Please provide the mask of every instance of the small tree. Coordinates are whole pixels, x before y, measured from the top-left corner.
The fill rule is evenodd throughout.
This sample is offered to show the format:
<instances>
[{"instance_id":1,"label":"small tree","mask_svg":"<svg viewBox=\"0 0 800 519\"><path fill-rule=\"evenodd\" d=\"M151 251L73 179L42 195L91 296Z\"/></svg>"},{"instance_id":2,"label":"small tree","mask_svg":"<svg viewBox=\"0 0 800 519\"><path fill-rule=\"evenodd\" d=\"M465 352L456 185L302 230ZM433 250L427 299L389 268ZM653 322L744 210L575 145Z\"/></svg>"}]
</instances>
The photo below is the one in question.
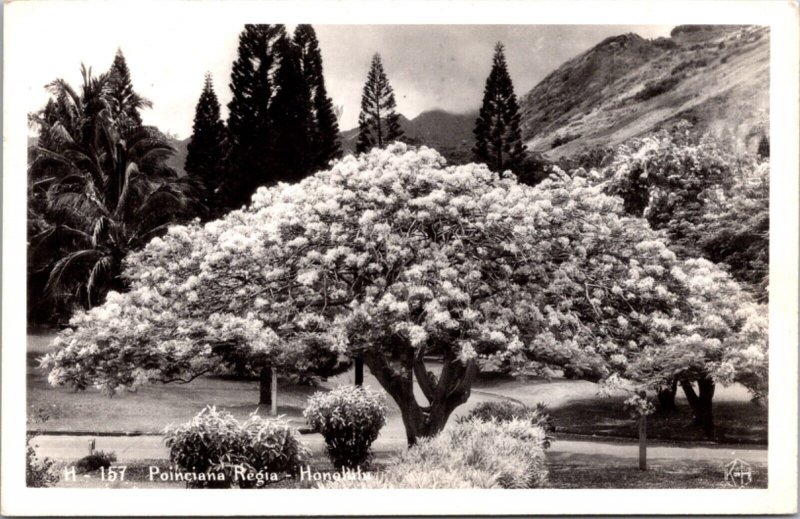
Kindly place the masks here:
<instances>
[{"instance_id":1,"label":"small tree","mask_svg":"<svg viewBox=\"0 0 800 519\"><path fill-rule=\"evenodd\" d=\"M483 101L476 123L474 132L476 141L473 151L475 161L486 163L491 170L500 172L508 169L517 172L523 161L525 148L522 142L519 108L507 66L502 43L498 42L495 47L492 68L486 82Z\"/></svg>"},{"instance_id":2,"label":"small tree","mask_svg":"<svg viewBox=\"0 0 800 519\"><path fill-rule=\"evenodd\" d=\"M581 178L553 177L532 188L519 184L511 174L501 176L478 164L444 168L444 159L431 149L410 150L402 143L389 148L343 159L331 168L299 183L258 190L250 209L235 211L214 223L172 228L167 237L128 257L126 274L134 288L127 294L110 296L106 305L73 318L74 331L61 335L58 350L43 361L53 384L98 385L111 391L151 381L187 380L232 361L254 366L271 365L306 373L330 368L359 356L400 408L409 443L441 431L453 410L468 400L477 370L507 365L512 372L551 374L556 367L595 381L620 372L645 348L675 337L662 323L690 321L690 313L670 314L671 309L690 299L695 281L643 220L624 216L620 202ZM426 356L435 350L443 359L438 375L426 367ZM415 379L426 401L419 402L413 392Z\"/></svg>"},{"instance_id":3,"label":"small tree","mask_svg":"<svg viewBox=\"0 0 800 519\"><path fill-rule=\"evenodd\" d=\"M225 146L225 126L220 115L220 106L213 85L211 74L206 73L204 87L196 107L192 136L188 145L185 166L187 174L198 179L203 187L203 202L210 215L219 215L221 199L219 191L224 170Z\"/></svg>"},{"instance_id":4,"label":"small tree","mask_svg":"<svg viewBox=\"0 0 800 519\"><path fill-rule=\"evenodd\" d=\"M358 140L356 149L358 153L363 153L374 147L382 148L403 136L403 132L399 124L399 115L395 112L396 104L392 88L384 71L380 55L376 53L372 59L369 73L363 90L359 120L359 129Z\"/></svg>"}]
</instances>

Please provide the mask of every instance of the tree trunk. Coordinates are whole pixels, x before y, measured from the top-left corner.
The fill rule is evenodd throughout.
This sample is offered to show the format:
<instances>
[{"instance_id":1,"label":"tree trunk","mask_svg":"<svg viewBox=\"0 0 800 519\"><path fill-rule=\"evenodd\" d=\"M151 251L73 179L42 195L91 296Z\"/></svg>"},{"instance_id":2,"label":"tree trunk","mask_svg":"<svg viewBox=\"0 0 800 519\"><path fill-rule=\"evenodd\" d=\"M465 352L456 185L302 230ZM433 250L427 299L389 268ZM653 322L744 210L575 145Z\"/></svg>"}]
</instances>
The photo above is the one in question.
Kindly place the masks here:
<instances>
[{"instance_id":1,"label":"tree trunk","mask_svg":"<svg viewBox=\"0 0 800 519\"><path fill-rule=\"evenodd\" d=\"M355 359L355 386L359 387L363 385L363 370L364 362L362 358L359 357Z\"/></svg>"},{"instance_id":2,"label":"tree trunk","mask_svg":"<svg viewBox=\"0 0 800 519\"><path fill-rule=\"evenodd\" d=\"M647 440L646 427L646 415L640 416L639 425L639 470L645 471L647 470L646 453Z\"/></svg>"},{"instance_id":3,"label":"tree trunk","mask_svg":"<svg viewBox=\"0 0 800 519\"><path fill-rule=\"evenodd\" d=\"M261 369L259 379L260 387L259 404L271 406L272 401L271 396L272 375L272 371L270 367L265 367Z\"/></svg>"},{"instance_id":4,"label":"tree trunk","mask_svg":"<svg viewBox=\"0 0 800 519\"><path fill-rule=\"evenodd\" d=\"M278 380L276 368L272 367L271 370L271 382L270 386L271 400L271 409L270 414L273 416L277 416L277 406L278 402L277 385Z\"/></svg>"},{"instance_id":5,"label":"tree trunk","mask_svg":"<svg viewBox=\"0 0 800 519\"><path fill-rule=\"evenodd\" d=\"M704 378L697 381L698 384L699 396L695 391L691 382L684 380L681 381L681 385L693 412L694 418L694 425L702 427L707 437L712 438L715 433L715 429L713 417L713 397L715 390L715 384L711 378Z\"/></svg>"},{"instance_id":6,"label":"tree trunk","mask_svg":"<svg viewBox=\"0 0 800 519\"><path fill-rule=\"evenodd\" d=\"M426 369L421 354L416 356L412 348L408 347L400 360L401 367L400 371L390 364L388 360L382 352L368 352L364 357L364 361L383 388L390 394L400 408L409 446L414 445L418 438L433 436L442 430L453 410L469 399L471 385L477 372L477 365L472 361L465 365L452 354L445 354L441 375L438 379ZM418 383L429 403L427 406L420 406L414 394L413 374L416 374Z\"/></svg>"},{"instance_id":7,"label":"tree trunk","mask_svg":"<svg viewBox=\"0 0 800 519\"><path fill-rule=\"evenodd\" d=\"M675 399L677 391L677 380L672 380L668 385L659 389L657 393L657 397L659 404L659 412L664 414L673 413L676 409Z\"/></svg>"},{"instance_id":8,"label":"tree trunk","mask_svg":"<svg viewBox=\"0 0 800 519\"><path fill-rule=\"evenodd\" d=\"M713 398L715 391L715 382L709 378L698 380L699 391L699 395L701 414L700 425L702 426L707 437L712 438L715 436L715 428L713 416Z\"/></svg>"}]
</instances>

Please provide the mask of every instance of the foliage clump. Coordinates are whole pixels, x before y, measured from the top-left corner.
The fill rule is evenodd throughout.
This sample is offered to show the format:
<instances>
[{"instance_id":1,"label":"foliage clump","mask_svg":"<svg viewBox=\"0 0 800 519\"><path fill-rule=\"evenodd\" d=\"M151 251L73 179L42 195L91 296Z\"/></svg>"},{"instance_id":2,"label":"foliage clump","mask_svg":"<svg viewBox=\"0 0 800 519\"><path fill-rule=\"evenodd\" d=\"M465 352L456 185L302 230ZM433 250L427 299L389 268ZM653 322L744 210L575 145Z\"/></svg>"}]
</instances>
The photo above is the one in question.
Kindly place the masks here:
<instances>
[{"instance_id":1,"label":"foliage clump","mask_svg":"<svg viewBox=\"0 0 800 519\"><path fill-rule=\"evenodd\" d=\"M487 421L496 420L500 422L507 422L516 419L527 420L532 426L540 427L546 432L547 436L544 443L544 448L549 448L553 436L551 436L555 429L550 416L546 411L546 407L543 403L539 403L534 406L530 406L520 403L508 400L500 401L487 401L481 402L477 405L462 419L467 421L472 420Z\"/></svg>"},{"instance_id":2,"label":"foliage clump","mask_svg":"<svg viewBox=\"0 0 800 519\"><path fill-rule=\"evenodd\" d=\"M645 101L658 96L671 90L684 78L680 75L671 75L661 79L647 82L642 90L636 93L632 98L636 101Z\"/></svg>"},{"instance_id":3,"label":"foliage clump","mask_svg":"<svg viewBox=\"0 0 800 519\"><path fill-rule=\"evenodd\" d=\"M106 452L99 450L82 458L75 463L76 473L87 473L95 471L101 468L109 468L113 462L117 460L116 454L112 452Z\"/></svg>"},{"instance_id":4,"label":"foliage clump","mask_svg":"<svg viewBox=\"0 0 800 519\"><path fill-rule=\"evenodd\" d=\"M264 419L254 414L243 422L238 421L229 413L217 410L213 407L206 407L188 423L176 427L168 426L165 430L165 442L170 451L169 461L184 472L205 476L188 482L190 487L203 488L254 488L263 486L270 481L268 474L295 475L310 454L299 440L295 431L282 419Z\"/></svg>"},{"instance_id":5,"label":"foliage clump","mask_svg":"<svg viewBox=\"0 0 800 519\"><path fill-rule=\"evenodd\" d=\"M342 480L324 486L328 488L540 488L546 485L548 472L546 467L545 452L547 435L542 427L532 425L527 419L514 418L505 422L494 419L486 421L476 419L458 422L447 427L435 437L424 439L392 461L386 470L369 479L357 480Z\"/></svg>"},{"instance_id":6,"label":"foliage clump","mask_svg":"<svg viewBox=\"0 0 800 519\"><path fill-rule=\"evenodd\" d=\"M36 436L28 434L26 445L26 487L49 487L55 485L59 480L59 475L55 466L56 462L47 457L39 458L35 451L35 446L32 442Z\"/></svg>"},{"instance_id":7,"label":"foliage clump","mask_svg":"<svg viewBox=\"0 0 800 519\"><path fill-rule=\"evenodd\" d=\"M380 429L386 424L386 412L385 399L382 394L373 392L364 387L342 386L329 392L318 392L310 398L304 415L310 427L321 433L325 440L328 455L336 468L346 468L367 467L372 457L371 445L377 439Z\"/></svg>"}]
</instances>

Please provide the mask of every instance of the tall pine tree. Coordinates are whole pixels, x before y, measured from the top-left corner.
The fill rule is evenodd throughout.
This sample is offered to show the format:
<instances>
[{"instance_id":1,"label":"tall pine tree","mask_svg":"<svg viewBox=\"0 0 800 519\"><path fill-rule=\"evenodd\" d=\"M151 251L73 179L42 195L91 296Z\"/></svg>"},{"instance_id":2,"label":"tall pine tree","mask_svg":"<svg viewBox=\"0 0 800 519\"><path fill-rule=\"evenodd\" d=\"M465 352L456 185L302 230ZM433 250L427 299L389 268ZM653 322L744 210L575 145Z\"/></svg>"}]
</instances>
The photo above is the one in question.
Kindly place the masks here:
<instances>
[{"instance_id":1,"label":"tall pine tree","mask_svg":"<svg viewBox=\"0 0 800 519\"><path fill-rule=\"evenodd\" d=\"M498 42L495 47L493 65L485 86L483 102L474 131L476 143L473 149L473 154L476 161L486 163L491 170L501 172L509 169L516 172L522 164L525 154L525 148L522 143L519 108L509 73L508 73L503 44Z\"/></svg>"},{"instance_id":2,"label":"tall pine tree","mask_svg":"<svg viewBox=\"0 0 800 519\"><path fill-rule=\"evenodd\" d=\"M123 132L129 132L142 126L142 121L139 111L143 108L152 106L150 102L135 92L133 88L129 70L124 56L121 49L118 49L109 72L109 78L108 85L110 92L112 118Z\"/></svg>"},{"instance_id":3,"label":"tall pine tree","mask_svg":"<svg viewBox=\"0 0 800 519\"><path fill-rule=\"evenodd\" d=\"M384 71L380 55L376 53L373 57L367 80L363 90L359 120L359 130L356 153L363 153L376 146L381 148L403 136L403 132L399 124L399 115L395 112L396 104L392 88Z\"/></svg>"},{"instance_id":4,"label":"tall pine tree","mask_svg":"<svg viewBox=\"0 0 800 519\"><path fill-rule=\"evenodd\" d=\"M279 60L279 64L275 75L275 93L269 111L271 121L274 125L276 173L280 176L277 180L291 182L298 181L311 172L314 160L312 133L314 124L310 93L305 83L301 67L299 48L284 34L274 45Z\"/></svg>"},{"instance_id":5,"label":"tall pine tree","mask_svg":"<svg viewBox=\"0 0 800 519\"><path fill-rule=\"evenodd\" d=\"M228 208L235 208L247 203L258 186L272 184L277 181L274 154L274 131L269 110L274 88L272 77L276 65L275 44L286 37L284 25L247 24L239 38L238 55L233 65L230 84L232 99L229 104L228 133L230 147L226 162L226 171L223 188Z\"/></svg>"},{"instance_id":6,"label":"tall pine tree","mask_svg":"<svg viewBox=\"0 0 800 519\"><path fill-rule=\"evenodd\" d=\"M187 148L187 155L185 163L185 169L188 175L198 180L203 185L203 202L208 211L209 217L215 217L220 215L222 211L219 189L222 181L223 167L226 152L225 147L225 126L221 118L219 101L213 87L211 73L206 73L204 87L197 104L193 126L193 132Z\"/></svg>"},{"instance_id":7,"label":"tall pine tree","mask_svg":"<svg viewBox=\"0 0 800 519\"><path fill-rule=\"evenodd\" d=\"M305 93L311 104L310 136L313 155L312 162L312 172L326 168L330 161L341 156L338 121L331 98L327 94L324 79L321 53L315 31L311 25L301 24L296 27L294 35L294 42L298 50Z\"/></svg>"}]
</instances>

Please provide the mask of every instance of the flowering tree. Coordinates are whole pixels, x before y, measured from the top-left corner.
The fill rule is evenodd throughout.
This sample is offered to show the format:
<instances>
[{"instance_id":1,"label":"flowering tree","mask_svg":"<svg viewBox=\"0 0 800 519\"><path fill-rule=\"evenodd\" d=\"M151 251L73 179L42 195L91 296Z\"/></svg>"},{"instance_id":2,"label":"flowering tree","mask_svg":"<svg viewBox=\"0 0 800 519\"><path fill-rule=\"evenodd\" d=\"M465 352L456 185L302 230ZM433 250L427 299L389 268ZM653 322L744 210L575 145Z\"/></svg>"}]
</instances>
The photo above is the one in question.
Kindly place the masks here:
<instances>
[{"instance_id":1,"label":"flowering tree","mask_svg":"<svg viewBox=\"0 0 800 519\"><path fill-rule=\"evenodd\" d=\"M662 130L642 138L635 138L618 147L612 160L599 170L588 173L584 170L573 172L603 186L605 192L622 197L626 213L646 218L652 227L664 231L670 248L682 258L703 257L720 265L747 289L745 294L726 277L715 290L712 308L727 308L726 325L746 320L752 323L766 321L766 306L752 306L752 300L767 302L769 226L769 161L755 156L736 154L727 142L694 132L689 123L682 121L669 130ZM672 410L677 386L681 385L694 411L696 423L704 425L710 434L713 430L710 408L714 392L714 367L698 369L696 360L690 369L674 369L677 378L665 381L658 387L661 410ZM748 345L738 344L736 350L752 346L762 365L766 366L766 343L755 341ZM707 354L696 358L718 364L722 350L716 352L701 347ZM751 389L765 384L765 376L756 384L752 378L747 384ZM712 314L707 306L693 314L707 317ZM689 343L682 351L696 351L697 341ZM764 394L762 387L753 391L758 398ZM721 295L729 292L727 301ZM715 341L719 338L717 333L712 335ZM688 270L696 270L698 263Z\"/></svg>"},{"instance_id":2,"label":"flowering tree","mask_svg":"<svg viewBox=\"0 0 800 519\"><path fill-rule=\"evenodd\" d=\"M671 130L662 130L642 138L632 139L618 148L611 164L602 169L608 192L623 197L627 213L645 217L654 229L665 229L670 241L670 246L680 256L689 257L702 256L715 262L726 264L734 277L747 285L759 301L767 301L767 289L769 229L769 159L735 152L728 142L706 135L697 135L686 121L681 121Z\"/></svg>"},{"instance_id":3,"label":"flowering tree","mask_svg":"<svg viewBox=\"0 0 800 519\"><path fill-rule=\"evenodd\" d=\"M500 175L475 164L449 168L435 151L397 145L339 161L331 168L297 184L258 189L250 207L203 226L172 227L169 233L128 258L126 274L133 285L130 293L110 296L107 305L77 316L72 322L77 331L61 336L61 348L44 361L53 384L99 385L110 390L154 380L188 379L229 361L275 365L294 371L311 370L319 359L363 358L372 373L400 407L409 442L439 432L454 409L467 400L478 369L505 369L515 372L553 373L556 368L593 380L636 373L633 362L646 348L665 344L678 334L691 331L690 295L697 281L642 219L625 216L620 199L609 196L585 179L557 175L534 188L518 184L511 173ZM433 373L424 360L431 351L441 355L441 371ZM425 397L422 403L414 397L414 378ZM638 377L645 383L658 378L651 373Z\"/></svg>"}]
</instances>

